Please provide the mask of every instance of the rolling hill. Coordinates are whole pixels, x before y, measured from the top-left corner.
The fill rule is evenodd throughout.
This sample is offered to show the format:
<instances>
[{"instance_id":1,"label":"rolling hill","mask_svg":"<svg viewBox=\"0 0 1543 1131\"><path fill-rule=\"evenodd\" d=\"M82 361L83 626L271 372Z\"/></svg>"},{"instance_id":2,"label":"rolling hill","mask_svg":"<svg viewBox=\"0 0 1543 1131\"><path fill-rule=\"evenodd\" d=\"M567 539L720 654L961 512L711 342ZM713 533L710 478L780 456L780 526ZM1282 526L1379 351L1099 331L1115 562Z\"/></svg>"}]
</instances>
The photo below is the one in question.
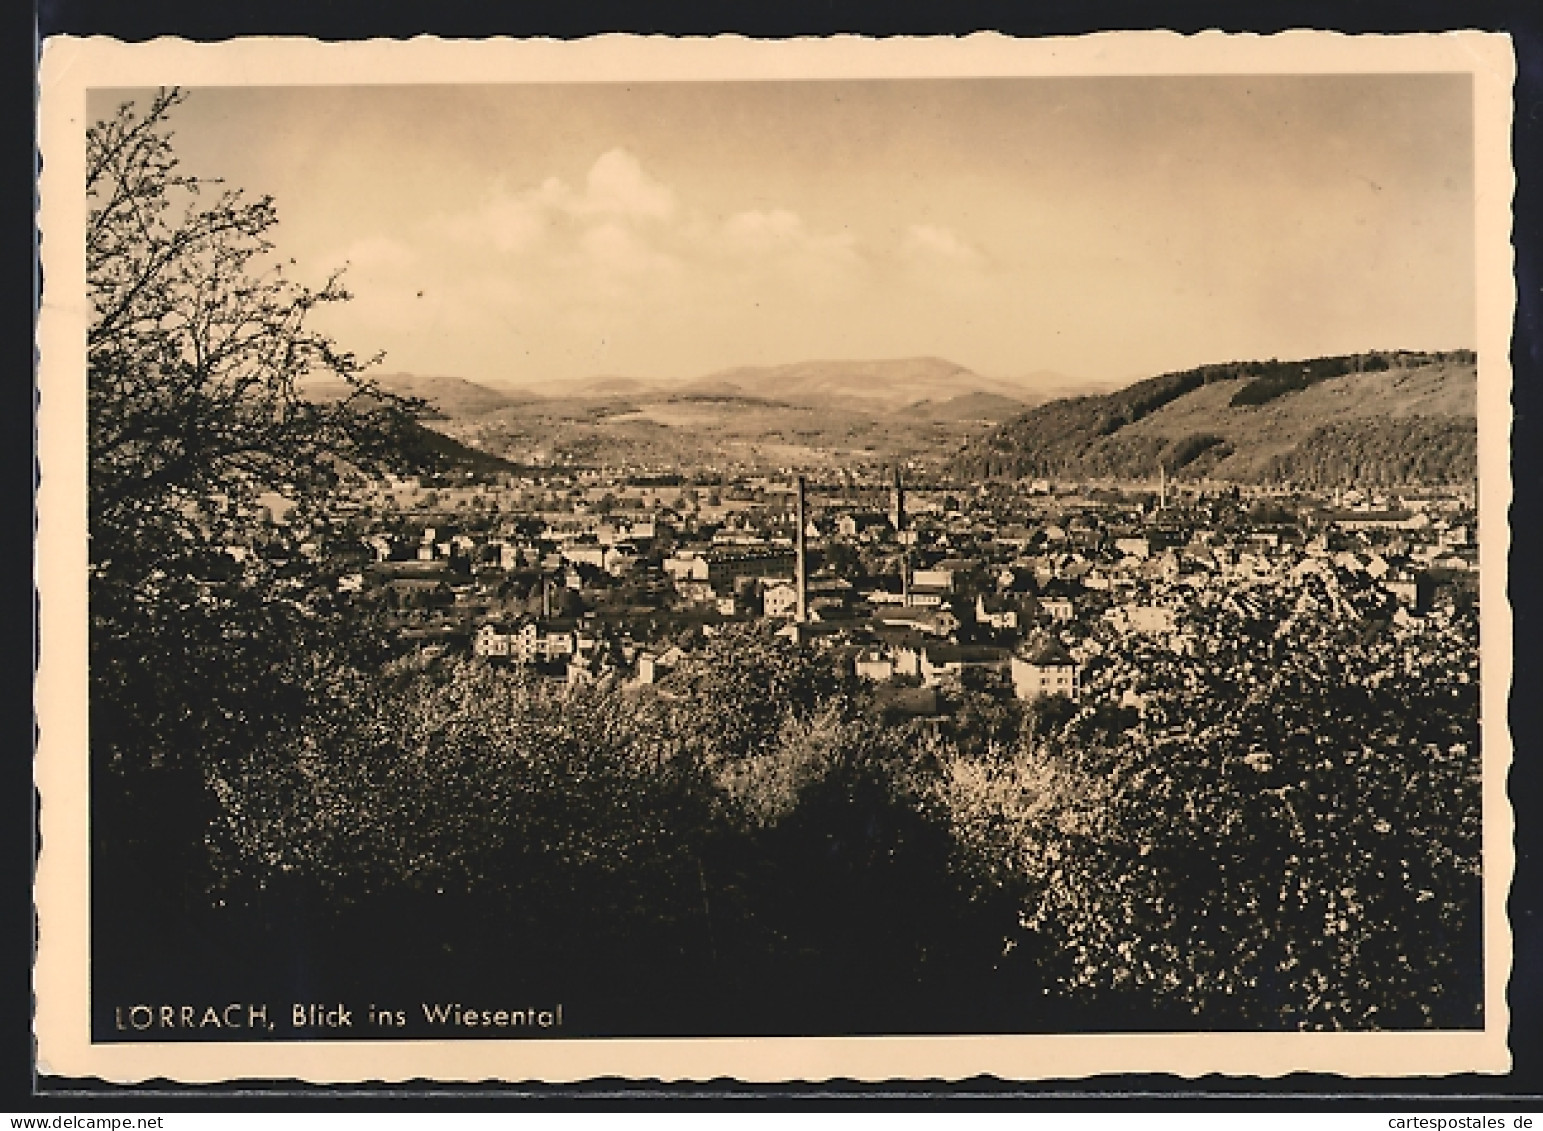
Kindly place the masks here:
<instances>
[{"instance_id":1,"label":"rolling hill","mask_svg":"<svg viewBox=\"0 0 1543 1131\"><path fill-rule=\"evenodd\" d=\"M515 470L515 466L500 456L466 445L435 429L415 423L404 436L401 450L410 466L442 474L458 471L469 471L484 475Z\"/></svg>"},{"instance_id":2,"label":"rolling hill","mask_svg":"<svg viewBox=\"0 0 1543 1131\"><path fill-rule=\"evenodd\" d=\"M610 375L571 381L548 380L523 383L510 389L551 399L622 397L635 401L684 396L737 397L814 407L835 406L869 414L895 412L922 401L942 402L977 393L991 394L1025 404L1038 403L1050 393L1075 386L1065 375L1041 370L1010 379L985 376L945 359L930 356L892 359L850 360L809 360L780 365L735 367L693 377L648 380Z\"/></svg>"},{"instance_id":3,"label":"rolling hill","mask_svg":"<svg viewBox=\"0 0 1543 1131\"><path fill-rule=\"evenodd\" d=\"M422 399L430 404L432 410L426 419L456 419L476 416L530 402L534 398L528 393L513 394L502 392L461 378L403 373L379 374L369 373L368 377L385 391L399 396ZM348 387L344 382L336 380L319 380L306 383L304 390L307 398L316 401L337 400L347 393Z\"/></svg>"},{"instance_id":4,"label":"rolling hill","mask_svg":"<svg viewBox=\"0 0 1543 1131\"><path fill-rule=\"evenodd\" d=\"M955 363L932 357L863 361L807 361L781 366L734 368L691 380L647 381L615 375L544 386L545 396L526 388L500 390L459 378L398 373L374 377L389 392L425 399L435 408L425 419L447 443L441 457L464 467L484 453L495 460L759 467L883 465L901 459L966 479L1036 477L1147 479L1162 467L1172 476L1241 482L1374 483L1469 481L1476 469L1476 360L1471 351L1419 354L1400 350L1291 361L1233 362L1162 374L1107 393L1042 400L1049 391L1076 387L1058 374L1040 372L1013 381L982 377ZM307 385L311 399L335 399L346 387L337 382Z\"/></svg>"},{"instance_id":5,"label":"rolling hill","mask_svg":"<svg viewBox=\"0 0 1543 1131\"><path fill-rule=\"evenodd\" d=\"M1173 475L1243 482L1294 482L1306 485L1468 481L1476 474L1477 361L1471 351L1431 354L1400 351L1292 361L1226 363L1160 375L1105 395L1053 400L967 443L949 470L969 478L1038 476L1148 478L1161 466Z\"/></svg>"},{"instance_id":6,"label":"rolling hill","mask_svg":"<svg viewBox=\"0 0 1543 1131\"><path fill-rule=\"evenodd\" d=\"M475 416L438 422L435 426L468 445L523 463L571 460L583 464L761 468L790 467L853 467L919 460L935 467L958 452L963 442L1025 411L1027 403L984 392L917 402L892 409L881 399L833 395L808 400L743 392L737 385L714 381L644 395L548 398Z\"/></svg>"},{"instance_id":7,"label":"rolling hill","mask_svg":"<svg viewBox=\"0 0 1543 1131\"><path fill-rule=\"evenodd\" d=\"M973 392L942 400L923 399L896 411L895 416L913 419L941 421L984 421L999 423L1018 417L1035 402L988 392Z\"/></svg>"},{"instance_id":8,"label":"rolling hill","mask_svg":"<svg viewBox=\"0 0 1543 1131\"><path fill-rule=\"evenodd\" d=\"M965 442L1044 399L1031 385L1065 386L1067 377L1042 371L1011 382L984 377L938 357L867 361L808 361L782 366L737 368L686 380L643 380L617 375L498 388L456 378L393 374L376 378L387 391L422 398L437 407L424 421L461 445L518 463L565 461L580 463L760 468L790 466L853 466L919 459L936 468ZM343 385L308 387L312 399L341 396Z\"/></svg>"},{"instance_id":9,"label":"rolling hill","mask_svg":"<svg viewBox=\"0 0 1543 1131\"><path fill-rule=\"evenodd\" d=\"M1021 394L1021 389L1009 382L986 378L966 368L940 358L924 357L882 360L816 360L769 367L743 367L721 371L684 386L683 392L699 388L719 390L732 389L749 396L774 396L781 400L811 404L835 401L857 401L879 411L894 411L923 400L944 400L971 393Z\"/></svg>"}]
</instances>

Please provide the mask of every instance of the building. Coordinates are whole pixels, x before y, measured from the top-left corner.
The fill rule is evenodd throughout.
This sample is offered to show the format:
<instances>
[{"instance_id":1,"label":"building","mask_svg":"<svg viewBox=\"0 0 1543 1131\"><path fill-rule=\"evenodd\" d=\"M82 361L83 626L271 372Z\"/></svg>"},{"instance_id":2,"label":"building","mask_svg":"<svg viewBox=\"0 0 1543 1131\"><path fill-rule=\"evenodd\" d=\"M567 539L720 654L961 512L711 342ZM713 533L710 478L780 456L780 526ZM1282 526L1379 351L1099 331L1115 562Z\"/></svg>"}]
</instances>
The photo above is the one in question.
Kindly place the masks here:
<instances>
[{"instance_id":1,"label":"building","mask_svg":"<svg viewBox=\"0 0 1543 1131\"><path fill-rule=\"evenodd\" d=\"M583 564L588 565L598 570L605 568L606 560L606 550L598 545L574 545L565 547L561 551L561 556L564 561L573 564Z\"/></svg>"},{"instance_id":2,"label":"building","mask_svg":"<svg viewBox=\"0 0 1543 1131\"><path fill-rule=\"evenodd\" d=\"M1397 600L1400 606L1417 615L1426 612L1430 607L1434 588L1428 576L1408 571L1403 571L1395 575L1384 578L1381 582L1382 587Z\"/></svg>"},{"instance_id":3,"label":"building","mask_svg":"<svg viewBox=\"0 0 1543 1131\"><path fill-rule=\"evenodd\" d=\"M910 571L906 577L905 603L911 607L933 608L942 606L954 592L954 574L948 570L919 569Z\"/></svg>"},{"instance_id":4,"label":"building","mask_svg":"<svg viewBox=\"0 0 1543 1131\"><path fill-rule=\"evenodd\" d=\"M880 609L874 613L873 620L876 627L885 628L909 629L939 637L947 637L960 627L959 619L947 609L933 608L903 607Z\"/></svg>"},{"instance_id":5,"label":"building","mask_svg":"<svg viewBox=\"0 0 1543 1131\"><path fill-rule=\"evenodd\" d=\"M622 576L634 569L640 563L641 557L636 547L628 542L617 542L603 552L603 565L606 572L613 576Z\"/></svg>"},{"instance_id":6,"label":"building","mask_svg":"<svg viewBox=\"0 0 1543 1131\"><path fill-rule=\"evenodd\" d=\"M880 649L872 649L863 652L854 658L854 672L859 678L880 683L887 681L895 674L895 666L893 660Z\"/></svg>"},{"instance_id":7,"label":"building","mask_svg":"<svg viewBox=\"0 0 1543 1131\"><path fill-rule=\"evenodd\" d=\"M813 579L808 582L806 587L808 608L811 614L829 617L838 617L851 607L854 597L854 591L851 583L842 578L826 576Z\"/></svg>"},{"instance_id":8,"label":"building","mask_svg":"<svg viewBox=\"0 0 1543 1131\"><path fill-rule=\"evenodd\" d=\"M864 512L851 512L840 515L836 521L836 530L839 536L846 539L859 539L872 540L877 533L891 528L889 516Z\"/></svg>"},{"instance_id":9,"label":"building","mask_svg":"<svg viewBox=\"0 0 1543 1131\"><path fill-rule=\"evenodd\" d=\"M674 670L685 656L680 647L672 646L660 652L642 651L637 656L637 681L642 684L654 684Z\"/></svg>"},{"instance_id":10,"label":"building","mask_svg":"<svg viewBox=\"0 0 1543 1131\"><path fill-rule=\"evenodd\" d=\"M478 657L507 659L520 664L565 660L576 652L575 634L570 630L549 625L528 618L508 626L493 622L486 622L472 636L472 653Z\"/></svg>"},{"instance_id":11,"label":"building","mask_svg":"<svg viewBox=\"0 0 1543 1131\"><path fill-rule=\"evenodd\" d=\"M1129 603L1109 610L1104 617L1118 632L1125 634L1134 633L1157 635L1174 631L1176 623L1175 609L1164 606Z\"/></svg>"},{"instance_id":12,"label":"building","mask_svg":"<svg viewBox=\"0 0 1543 1131\"><path fill-rule=\"evenodd\" d=\"M715 548L698 552L688 551L665 559L662 564L663 570L674 582L678 591L689 598L703 600L735 594L740 581L766 579L792 581L796 572L795 552L790 548L746 548L737 549Z\"/></svg>"},{"instance_id":13,"label":"building","mask_svg":"<svg viewBox=\"0 0 1543 1131\"><path fill-rule=\"evenodd\" d=\"M1011 655L1005 649L987 646L967 646L929 643L923 648L920 660L920 672L924 685L935 686L944 681L962 679L966 672L996 674L1008 669Z\"/></svg>"},{"instance_id":14,"label":"building","mask_svg":"<svg viewBox=\"0 0 1543 1131\"><path fill-rule=\"evenodd\" d=\"M1073 601L1067 597L1041 597L1038 603L1041 610L1054 621L1070 622L1075 618L1075 609Z\"/></svg>"},{"instance_id":15,"label":"building","mask_svg":"<svg viewBox=\"0 0 1543 1131\"><path fill-rule=\"evenodd\" d=\"M762 601L764 615L769 618L782 618L794 616L798 610L799 598L797 587L790 583L777 583L763 590Z\"/></svg>"},{"instance_id":16,"label":"building","mask_svg":"<svg viewBox=\"0 0 1543 1131\"><path fill-rule=\"evenodd\" d=\"M1430 518L1426 514L1400 510L1358 511L1327 513L1323 516L1325 521L1330 522L1340 530L1353 531L1417 530L1430 526Z\"/></svg>"},{"instance_id":17,"label":"building","mask_svg":"<svg viewBox=\"0 0 1543 1131\"><path fill-rule=\"evenodd\" d=\"M792 579L796 572L795 554L792 550L770 549L711 550L701 556L706 562L707 581L716 595L734 594L739 578L763 578Z\"/></svg>"},{"instance_id":18,"label":"building","mask_svg":"<svg viewBox=\"0 0 1543 1131\"><path fill-rule=\"evenodd\" d=\"M667 558L662 562L664 573L678 583L684 581L697 581L705 583L709 581L709 565L707 559L692 552Z\"/></svg>"},{"instance_id":19,"label":"building","mask_svg":"<svg viewBox=\"0 0 1543 1131\"><path fill-rule=\"evenodd\" d=\"M1061 695L1074 699L1079 696L1081 667L1060 645L1052 641L1043 644L1022 655L1012 656L1010 668L1015 695L1022 700L1032 700L1046 696Z\"/></svg>"},{"instance_id":20,"label":"building","mask_svg":"<svg viewBox=\"0 0 1543 1131\"><path fill-rule=\"evenodd\" d=\"M929 589L944 595L952 593L954 588L954 570L939 568L937 569L916 569L911 572L911 584L913 592L919 589Z\"/></svg>"},{"instance_id":21,"label":"building","mask_svg":"<svg viewBox=\"0 0 1543 1131\"><path fill-rule=\"evenodd\" d=\"M1012 601L1001 597L978 594L976 601L976 619L978 623L989 626L999 631L1017 629L1019 625L1019 612L1017 607Z\"/></svg>"}]
</instances>

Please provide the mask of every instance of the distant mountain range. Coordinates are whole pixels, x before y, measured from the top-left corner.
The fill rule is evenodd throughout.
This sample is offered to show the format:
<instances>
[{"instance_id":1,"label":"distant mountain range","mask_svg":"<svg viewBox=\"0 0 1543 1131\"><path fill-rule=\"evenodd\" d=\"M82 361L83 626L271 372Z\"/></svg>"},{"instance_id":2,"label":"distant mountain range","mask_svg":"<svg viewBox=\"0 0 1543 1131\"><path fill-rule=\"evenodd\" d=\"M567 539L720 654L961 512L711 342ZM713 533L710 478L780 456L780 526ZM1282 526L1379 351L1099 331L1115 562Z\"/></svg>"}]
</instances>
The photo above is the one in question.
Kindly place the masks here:
<instances>
[{"instance_id":1,"label":"distant mountain range","mask_svg":"<svg viewBox=\"0 0 1543 1131\"><path fill-rule=\"evenodd\" d=\"M932 467L956 454L965 440L1018 415L1069 380L1058 374L1038 372L1015 382L988 378L937 357L872 361L812 361L783 366L737 368L685 379L647 380L609 374L584 380L495 387L452 377L399 373L370 375L387 392L420 398L433 406L424 423L464 446L515 463L563 461L589 465L619 462L635 466L844 467L922 460ZM313 399L341 398L348 388L341 383L312 382L305 391Z\"/></svg>"},{"instance_id":2,"label":"distant mountain range","mask_svg":"<svg viewBox=\"0 0 1543 1131\"><path fill-rule=\"evenodd\" d=\"M946 359L931 357L865 360L810 360L781 365L735 367L695 377L652 379L607 375L578 380L529 381L507 386L511 394L552 399L616 398L651 401L661 397L738 396L798 405L837 404L879 412L894 412L924 401L936 404L981 392L1023 405L1033 405L1075 387L1071 379L1051 371L1032 372L1016 379L989 378Z\"/></svg>"},{"instance_id":3,"label":"distant mountain range","mask_svg":"<svg viewBox=\"0 0 1543 1131\"><path fill-rule=\"evenodd\" d=\"M432 406L429 419L464 421L535 402L600 402L633 404L733 402L750 405L808 408L832 407L869 416L903 412L909 417L945 420L1003 420L1053 396L1093 388L1076 384L1062 374L1042 369L1016 380L986 377L942 358L922 357L881 360L814 360L774 366L732 368L693 378L643 379L617 375L494 386L457 377L404 373L368 374L384 391L425 400ZM305 386L311 399L337 399L348 390L342 382L319 380Z\"/></svg>"},{"instance_id":4,"label":"distant mountain range","mask_svg":"<svg viewBox=\"0 0 1543 1131\"><path fill-rule=\"evenodd\" d=\"M1145 479L1158 474L1239 482L1380 483L1472 481L1476 473L1477 364L1473 352L1420 353L1397 351L1285 361L1233 362L1162 374L1110 392L1091 392L1058 374L1039 371L1015 381L984 377L954 363L933 357L864 361L809 361L771 367L741 367L681 380L645 380L616 375L497 389L459 378L400 373L373 376L383 389L431 403L430 426L452 442L438 455L458 464L485 455L514 463L563 459L586 463L621 461L644 465L853 466L908 462L964 479L1039 477ZM343 395L343 384L315 383L305 391L318 400Z\"/></svg>"},{"instance_id":5,"label":"distant mountain range","mask_svg":"<svg viewBox=\"0 0 1543 1131\"><path fill-rule=\"evenodd\" d=\"M818 403L831 400L859 402L875 410L893 412L921 402L946 402L962 396L984 393L1029 405L1040 400L1029 384L988 378L952 362L932 356L889 360L847 361L808 361L768 367L743 367L725 370L686 384L681 391L733 390L745 395L768 396L795 403ZM1066 380L1058 375L1051 375L1058 383Z\"/></svg>"},{"instance_id":6,"label":"distant mountain range","mask_svg":"<svg viewBox=\"0 0 1543 1131\"><path fill-rule=\"evenodd\" d=\"M971 478L1068 477L1148 478L1163 469L1170 475L1242 482L1291 482L1306 485L1466 482L1476 477L1477 357L1470 351L1419 354L1398 350L1302 360L1226 363L1160 375L1106 395L1068 398L1046 403L969 441L948 467L953 474Z\"/></svg>"}]
</instances>

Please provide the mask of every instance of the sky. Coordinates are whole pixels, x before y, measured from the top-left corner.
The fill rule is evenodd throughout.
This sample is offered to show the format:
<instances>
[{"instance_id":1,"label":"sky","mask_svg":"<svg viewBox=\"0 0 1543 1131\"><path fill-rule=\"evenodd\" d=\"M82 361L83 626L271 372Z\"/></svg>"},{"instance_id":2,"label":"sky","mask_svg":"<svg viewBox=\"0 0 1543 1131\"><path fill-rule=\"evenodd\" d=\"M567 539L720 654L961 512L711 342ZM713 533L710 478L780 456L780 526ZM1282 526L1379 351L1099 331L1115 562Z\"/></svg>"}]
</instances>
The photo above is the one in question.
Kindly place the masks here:
<instances>
[{"instance_id":1,"label":"sky","mask_svg":"<svg viewBox=\"0 0 1543 1131\"><path fill-rule=\"evenodd\" d=\"M694 378L722 368L828 358L938 356L1001 379L1048 371L1091 382L1120 382L1207 362L1387 349L1466 349L1475 346L1473 137L1470 79L1461 75L1317 75L426 86L196 88L173 114L174 145L186 169L277 200L279 250L314 281L343 264L354 300L320 320L346 349L386 355L383 371L457 376L492 384L565 381L609 373L647 379ZM100 118L133 92L93 92L90 113Z\"/></svg>"}]
</instances>

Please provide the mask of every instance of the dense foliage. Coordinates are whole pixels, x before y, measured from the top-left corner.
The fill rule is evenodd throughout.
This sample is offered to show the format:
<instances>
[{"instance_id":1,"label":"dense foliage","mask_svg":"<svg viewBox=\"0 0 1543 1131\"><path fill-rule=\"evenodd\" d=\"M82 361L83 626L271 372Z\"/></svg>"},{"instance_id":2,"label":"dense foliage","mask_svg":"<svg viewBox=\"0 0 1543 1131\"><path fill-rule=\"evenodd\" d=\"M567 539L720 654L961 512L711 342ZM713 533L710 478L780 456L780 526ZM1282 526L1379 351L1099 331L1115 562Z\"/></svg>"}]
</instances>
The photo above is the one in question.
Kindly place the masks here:
<instances>
[{"instance_id":1,"label":"dense foliage","mask_svg":"<svg viewBox=\"0 0 1543 1131\"><path fill-rule=\"evenodd\" d=\"M1206 642L1197 655L1184 658L1111 638L1153 683L1138 721L1103 722L1087 707L1035 749L1001 765L953 767L948 796L976 863L992 883L1021 890L1030 932L1056 940L1058 984L1098 998L1121 995L1220 1025L1283 1027L1405 1027L1478 1024L1480 797L1476 653L1455 643L1435 661L1399 664L1375 593L1331 582L1311 585L1297 606L1261 594L1203 605L1187 614L1188 627ZM1080 779L1075 789L1064 784L1072 767Z\"/></svg>"},{"instance_id":2,"label":"dense foliage","mask_svg":"<svg viewBox=\"0 0 1543 1131\"><path fill-rule=\"evenodd\" d=\"M1232 448L1224 438L1213 433L1202 432L1188 435L1174 442L1162 457L1163 467L1170 473L1186 468L1208 452L1214 455L1226 455Z\"/></svg>"},{"instance_id":3,"label":"dense foliage","mask_svg":"<svg viewBox=\"0 0 1543 1131\"><path fill-rule=\"evenodd\" d=\"M1229 453L1229 437L1206 431L1175 438L1127 431L1128 427L1198 389L1219 382L1247 381L1230 398L1229 409L1253 409L1324 381L1351 374L1450 363L1474 365L1472 351L1431 354L1398 351L1290 361L1253 361L1208 365L1147 379L1111 394L1057 400L1035 408L967 446L951 467L958 476L973 478L1048 476L1101 477L1147 477L1160 462L1169 471L1202 471ZM1448 445L1432 454L1420 455L1424 434L1406 429L1395 419L1368 421L1365 431L1378 431L1382 442L1362 448L1361 467L1371 469L1375 483L1407 482L1426 474L1429 482L1453 482L1463 475L1463 455ZM1447 430L1475 429L1471 419L1442 420ZM1303 462L1312 463L1315 452L1304 443ZM1294 451L1281 459L1289 464L1298 453ZM1213 426L1225 432L1220 415ZM1344 425L1354 432L1361 425Z\"/></svg>"},{"instance_id":4,"label":"dense foliage","mask_svg":"<svg viewBox=\"0 0 1543 1131\"><path fill-rule=\"evenodd\" d=\"M308 960L342 978L391 956L431 988L475 970L484 984L501 970L538 971L598 1013L610 1008L583 995L625 985L667 995L705 1031L773 1031L831 1024L865 1027L1415 1027L1477 1024L1478 770L1473 691L1460 662L1451 672L1333 673L1315 651L1262 667L1285 609L1217 610L1224 650L1136 711L1036 707L962 728L877 722L868 694L818 657L751 630L721 636L657 691L565 686L467 660L396 672L391 682L334 680L330 707L308 718L290 745L257 749L216 777L218 894L229 915L266 907L276 885L316 912L302 936ZM992 1003L954 1014L963 987ZM1224 667L1261 676L1230 681L1207 674ZM885 1011L903 993L909 1016Z\"/></svg>"},{"instance_id":5,"label":"dense foliage","mask_svg":"<svg viewBox=\"0 0 1543 1131\"><path fill-rule=\"evenodd\" d=\"M318 292L292 282L270 255L274 205L181 173L164 124L180 95L163 91L140 116L130 103L87 134L87 283L94 313L88 334L89 516L94 734L109 756L153 761L236 738L298 694L297 642L325 648L350 639L335 623L347 614L325 569L291 569L296 547L276 547L272 555L230 553L244 540L266 492L282 494L299 504L291 530L325 540L338 486L399 457L412 425L408 405L369 386L360 361L306 326L316 307L348 297L334 277ZM343 379L350 394L323 406L304 399L300 381L313 372ZM194 705L175 681L200 672L209 695Z\"/></svg>"},{"instance_id":6,"label":"dense foliage","mask_svg":"<svg viewBox=\"0 0 1543 1131\"><path fill-rule=\"evenodd\" d=\"M1472 483L1477 477L1477 432L1472 421L1440 417L1410 416L1384 420L1369 420L1325 425L1315 430L1291 451L1272 460L1266 472L1269 478L1310 488L1363 484L1394 486L1413 483L1432 484Z\"/></svg>"},{"instance_id":7,"label":"dense foliage","mask_svg":"<svg viewBox=\"0 0 1543 1131\"><path fill-rule=\"evenodd\" d=\"M414 437L413 405L383 393L363 377L364 363L307 326L316 308L348 297L335 276L317 291L292 281L273 253L274 205L181 172L166 121L182 96L165 90L140 113L131 103L86 131L88 337L90 689L93 827L99 915L132 906L147 915L179 913L205 897L204 832L216 806L208 778L256 748L287 746L314 705L318 672L380 661L367 609L339 598L335 557L339 487L398 463ZM316 373L341 382L347 393L325 405L302 396L303 380ZM286 529L264 529L260 516L281 497L295 504Z\"/></svg>"},{"instance_id":8,"label":"dense foliage","mask_svg":"<svg viewBox=\"0 0 1543 1131\"><path fill-rule=\"evenodd\" d=\"M1298 362L1273 361L1253 364L1245 373L1253 379L1234 394L1229 403L1233 407L1258 406L1285 395L1333 378L1356 372L1384 370L1390 366L1388 355L1373 354L1322 358ZM1433 359L1431 355L1405 355L1394 355L1400 363Z\"/></svg>"}]
</instances>

